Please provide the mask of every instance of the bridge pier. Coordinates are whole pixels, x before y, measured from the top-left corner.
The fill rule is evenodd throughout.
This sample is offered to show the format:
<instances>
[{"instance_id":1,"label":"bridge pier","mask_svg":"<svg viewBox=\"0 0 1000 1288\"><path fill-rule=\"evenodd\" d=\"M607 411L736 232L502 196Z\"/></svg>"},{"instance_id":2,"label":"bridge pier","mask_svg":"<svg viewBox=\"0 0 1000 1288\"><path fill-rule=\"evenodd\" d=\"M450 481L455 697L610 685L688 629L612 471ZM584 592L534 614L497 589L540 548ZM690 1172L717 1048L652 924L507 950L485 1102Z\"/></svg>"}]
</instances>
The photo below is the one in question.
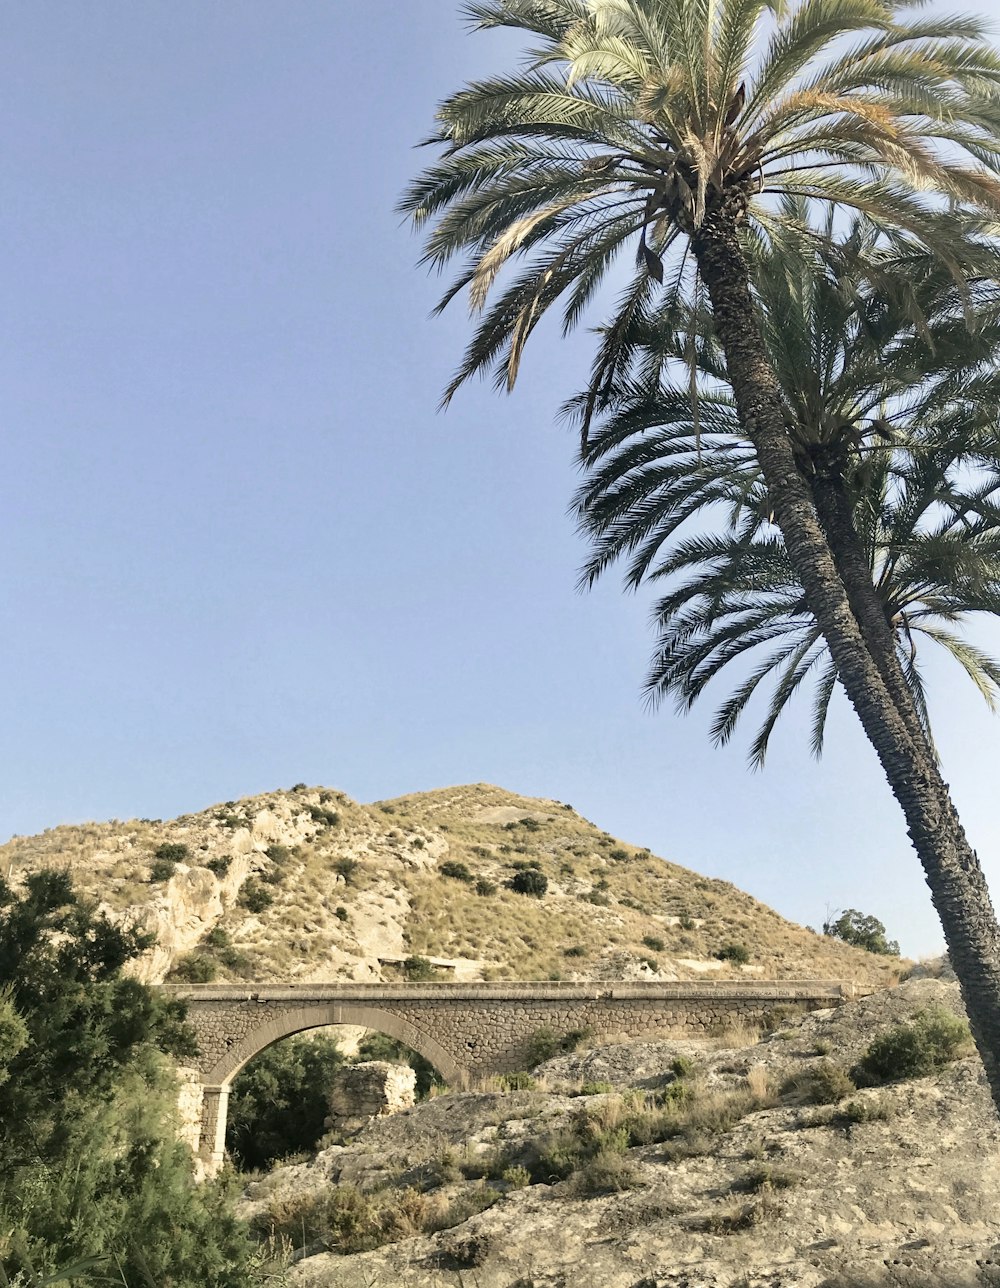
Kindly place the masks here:
<instances>
[{"instance_id":1,"label":"bridge pier","mask_svg":"<svg viewBox=\"0 0 1000 1288\"><path fill-rule=\"evenodd\" d=\"M228 1086L203 1086L203 1092L198 1154L205 1175L209 1177L215 1176L221 1168L225 1158L225 1148L229 1090Z\"/></svg>"}]
</instances>

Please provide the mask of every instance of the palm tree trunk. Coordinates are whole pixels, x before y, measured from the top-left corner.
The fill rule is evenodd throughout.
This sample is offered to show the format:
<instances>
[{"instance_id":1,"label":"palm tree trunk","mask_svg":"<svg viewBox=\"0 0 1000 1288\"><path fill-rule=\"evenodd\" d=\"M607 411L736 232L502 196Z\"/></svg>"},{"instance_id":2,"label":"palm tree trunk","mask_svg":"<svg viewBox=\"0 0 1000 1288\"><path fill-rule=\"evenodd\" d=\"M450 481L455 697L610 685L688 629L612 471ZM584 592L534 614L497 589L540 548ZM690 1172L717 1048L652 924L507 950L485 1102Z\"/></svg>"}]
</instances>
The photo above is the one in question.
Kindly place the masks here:
<instances>
[{"instance_id":1,"label":"palm tree trunk","mask_svg":"<svg viewBox=\"0 0 1000 1288\"><path fill-rule=\"evenodd\" d=\"M900 665L894 637L882 603L873 585L871 564L854 524L853 509L844 484L843 467L837 462L821 462L808 481L818 517L852 610L870 654L914 742L934 755Z\"/></svg>"},{"instance_id":2,"label":"palm tree trunk","mask_svg":"<svg viewBox=\"0 0 1000 1288\"><path fill-rule=\"evenodd\" d=\"M1000 1113L1000 931L977 855L970 846L926 742L915 740L868 648L841 579L807 485L799 471L784 425L781 390L767 355L750 290L748 267L739 242L739 226L746 211L746 193L732 191L710 207L701 226L692 233L692 247L712 304L715 327L726 356L728 371L742 426L755 447L775 517L809 605L826 640L841 682L880 760L891 789L904 812L909 835L920 859L960 986L975 1041L983 1062L995 1105Z\"/></svg>"}]
</instances>

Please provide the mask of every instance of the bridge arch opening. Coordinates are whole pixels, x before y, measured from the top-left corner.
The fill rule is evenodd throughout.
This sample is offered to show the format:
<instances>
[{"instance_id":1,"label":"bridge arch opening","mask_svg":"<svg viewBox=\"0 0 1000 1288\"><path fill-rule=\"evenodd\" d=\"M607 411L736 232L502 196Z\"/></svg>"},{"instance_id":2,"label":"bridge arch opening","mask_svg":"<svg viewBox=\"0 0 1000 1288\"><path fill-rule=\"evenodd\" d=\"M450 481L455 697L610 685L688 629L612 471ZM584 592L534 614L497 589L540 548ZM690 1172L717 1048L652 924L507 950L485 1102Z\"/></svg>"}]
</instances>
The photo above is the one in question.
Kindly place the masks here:
<instances>
[{"instance_id":1,"label":"bridge arch opening","mask_svg":"<svg viewBox=\"0 0 1000 1288\"><path fill-rule=\"evenodd\" d=\"M287 1038L312 1031L344 1025L358 1026L386 1036L421 1056L447 1084L464 1088L468 1082L467 1073L437 1041L408 1022L379 1008L339 1003L335 1005L317 1004L301 1007L262 1023L231 1047L204 1077L199 1154L213 1172L224 1160L230 1088L235 1078L255 1057Z\"/></svg>"}]
</instances>

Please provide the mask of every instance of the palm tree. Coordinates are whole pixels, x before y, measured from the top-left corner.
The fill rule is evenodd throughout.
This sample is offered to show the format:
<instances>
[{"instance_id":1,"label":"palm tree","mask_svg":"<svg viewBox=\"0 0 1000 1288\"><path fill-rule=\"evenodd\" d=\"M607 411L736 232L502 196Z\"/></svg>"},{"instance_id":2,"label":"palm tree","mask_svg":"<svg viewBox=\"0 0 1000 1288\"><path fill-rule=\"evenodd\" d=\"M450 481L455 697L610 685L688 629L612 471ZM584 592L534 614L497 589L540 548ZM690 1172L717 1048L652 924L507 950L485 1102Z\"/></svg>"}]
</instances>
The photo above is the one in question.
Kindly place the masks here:
<instances>
[{"instance_id":1,"label":"palm tree","mask_svg":"<svg viewBox=\"0 0 1000 1288\"><path fill-rule=\"evenodd\" d=\"M950 264L950 229L942 208L1000 212L1000 185L994 175L1000 153L1000 61L971 18L907 19L896 0L796 0L776 10L762 0L482 0L466 8L478 28L507 27L532 34L535 43L522 70L467 86L441 105L434 139L446 152L414 182L401 205L419 224L431 221L426 259L439 267L462 251L469 259L441 306L467 286L484 315L449 394L472 374L492 368L512 386L528 338L542 315L565 294L564 323L575 326L624 248L636 246L638 268L624 289L598 355L590 391L593 405L628 357L622 340L630 319L664 281L674 287L692 263L708 296L743 432L753 446L784 547L849 697L903 810L942 924L995 1102L1000 1109L1000 932L982 873L919 726L893 650L878 647L880 626L849 598L788 435L780 384L768 358L753 294L753 242L781 219L774 200L786 195L867 212L883 226L905 231Z\"/></svg>"}]
</instances>

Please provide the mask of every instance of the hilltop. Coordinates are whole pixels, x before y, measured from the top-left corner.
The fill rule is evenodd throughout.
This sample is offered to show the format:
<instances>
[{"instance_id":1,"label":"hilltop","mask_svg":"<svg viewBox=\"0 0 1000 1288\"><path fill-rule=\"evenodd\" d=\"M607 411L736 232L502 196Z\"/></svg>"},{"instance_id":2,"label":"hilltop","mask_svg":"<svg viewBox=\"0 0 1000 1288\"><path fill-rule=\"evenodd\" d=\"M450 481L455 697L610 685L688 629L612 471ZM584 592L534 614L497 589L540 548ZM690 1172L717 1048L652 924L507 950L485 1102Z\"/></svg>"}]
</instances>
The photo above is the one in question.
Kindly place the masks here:
<instances>
[{"instance_id":1,"label":"hilltop","mask_svg":"<svg viewBox=\"0 0 1000 1288\"><path fill-rule=\"evenodd\" d=\"M168 821L146 819L58 826L34 837L17 837L0 847L0 871L18 875L45 865L68 868L77 886L117 916L141 921L156 932L158 943L141 964L146 980L386 980L434 976L444 979L678 979L711 977L842 978L877 987L896 981L900 963L863 952L788 921L730 883L710 879L600 830L568 805L476 783L361 805L337 790L302 786L232 801ZM541 897L515 892L506 883L527 871L544 874L548 886Z\"/></svg>"}]
</instances>

